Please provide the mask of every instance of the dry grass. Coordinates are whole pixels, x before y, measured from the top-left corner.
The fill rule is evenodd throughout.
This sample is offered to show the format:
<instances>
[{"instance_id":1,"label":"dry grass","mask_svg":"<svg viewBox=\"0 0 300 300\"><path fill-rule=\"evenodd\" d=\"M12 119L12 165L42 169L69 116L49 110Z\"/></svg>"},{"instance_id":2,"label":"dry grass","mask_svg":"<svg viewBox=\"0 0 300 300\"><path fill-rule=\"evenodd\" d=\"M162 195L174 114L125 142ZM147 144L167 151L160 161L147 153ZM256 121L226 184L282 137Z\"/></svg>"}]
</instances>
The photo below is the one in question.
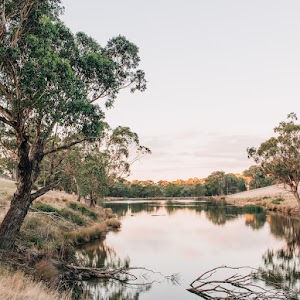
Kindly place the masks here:
<instances>
[{"instance_id":1,"label":"dry grass","mask_svg":"<svg viewBox=\"0 0 300 300\"><path fill-rule=\"evenodd\" d=\"M42 300L40 299L47 300L71 300L71 295L63 295L59 293L48 288L44 285L41 282L37 283L27 278L19 271L12 275L11 274L1 275L0 280L0 294L1 300Z\"/></svg>"},{"instance_id":2,"label":"dry grass","mask_svg":"<svg viewBox=\"0 0 300 300\"><path fill-rule=\"evenodd\" d=\"M34 275L35 279L40 280L46 283L47 285L54 286L57 284L58 284L59 278L60 273L59 272L51 262L47 259L44 259L40 261L35 265L35 270Z\"/></svg>"},{"instance_id":3,"label":"dry grass","mask_svg":"<svg viewBox=\"0 0 300 300\"><path fill-rule=\"evenodd\" d=\"M80 230L67 233L66 235L69 240L73 242L74 245L79 245L93 241L102 237L106 234L107 230L107 227L105 223L100 223L94 225L90 227L84 228Z\"/></svg>"},{"instance_id":4,"label":"dry grass","mask_svg":"<svg viewBox=\"0 0 300 300\"><path fill-rule=\"evenodd\" d=\"M109 218L111 219L107 219L105 222L107 226L112 228L117 229L121 227L121 222L116 218Z\"/></svg>"}]
</instances>

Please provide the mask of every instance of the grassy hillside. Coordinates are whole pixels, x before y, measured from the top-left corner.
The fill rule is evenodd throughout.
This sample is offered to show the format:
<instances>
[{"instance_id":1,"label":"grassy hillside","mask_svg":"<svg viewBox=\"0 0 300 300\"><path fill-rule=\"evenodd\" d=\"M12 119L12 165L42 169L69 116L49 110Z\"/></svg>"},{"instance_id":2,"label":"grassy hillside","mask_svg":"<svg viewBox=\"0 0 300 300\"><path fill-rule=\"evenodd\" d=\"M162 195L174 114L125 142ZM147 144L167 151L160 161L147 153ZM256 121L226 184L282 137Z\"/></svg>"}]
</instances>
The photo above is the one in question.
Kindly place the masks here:
<instances>
[{"instance_id":1,"label":"grassy hillside","mask_svg":"<svg viewBox=\"0 0 300 300\"><path fill-rule=\"evenodd\" d=\"M75 262L74 257L76 246L87 243L105 236L107 232L111 229L120 227L120 223L110 209L104 209L100 207L92 208L85 204L77 202L75 196L62 192L56 191L52 191L35 200L35 201L26 217L20 232L17 243L18 250L17 253L8 254L0 252L0 273L0 295L8 295L3 298L7 300L36 299L68 299L68 296L62 294L57 298L57 288L60 284L59 279L60 272L52 262L55 261ZM0 223L9 208L11 199L16 187L14 182L0 178ZM10 270L5 273L3 270Z\"/></svg>"}]
</instances>

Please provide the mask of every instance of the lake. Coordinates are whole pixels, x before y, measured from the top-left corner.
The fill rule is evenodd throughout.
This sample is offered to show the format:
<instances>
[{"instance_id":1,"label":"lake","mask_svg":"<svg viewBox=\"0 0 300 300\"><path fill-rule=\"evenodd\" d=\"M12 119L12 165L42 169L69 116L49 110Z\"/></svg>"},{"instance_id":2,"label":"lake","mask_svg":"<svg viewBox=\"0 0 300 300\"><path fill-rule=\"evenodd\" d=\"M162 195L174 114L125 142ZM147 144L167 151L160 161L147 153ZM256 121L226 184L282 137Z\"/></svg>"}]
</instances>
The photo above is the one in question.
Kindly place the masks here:
<instances>
[{"instance_id":1,"label":"lake","mask_svg":"<svg viewBox=\"0 0 300 300\"><path fill-rule=\"evenodd\" d=\"M136 283L155 282L149 286L145 285L126 286L114 281L98 282L100 281L89 282L86 287L92 295L92 299L117 300L141 300L168 299L172 300L195 299L202 299L186 290L191 282L204 272L218 266L248 266L272 273L278 283L295 289L299 289L300 269L299 251L300 225L298 220L267 213L260 207L237 207L223 203L200 200L144 201L135 200L133 201L120 201L104 203L104 207L109 207L119 216L122 223L121 229L114 232L109 232L104 240L85 246L77 252L78 259L85 266L118 268L123 266L136 267L144 267L150 270L161 272L161 274L156 274L142 270L133 272L140 278ZM176 273L177 285L163 276Z\"/></svg>"}]
</instances>

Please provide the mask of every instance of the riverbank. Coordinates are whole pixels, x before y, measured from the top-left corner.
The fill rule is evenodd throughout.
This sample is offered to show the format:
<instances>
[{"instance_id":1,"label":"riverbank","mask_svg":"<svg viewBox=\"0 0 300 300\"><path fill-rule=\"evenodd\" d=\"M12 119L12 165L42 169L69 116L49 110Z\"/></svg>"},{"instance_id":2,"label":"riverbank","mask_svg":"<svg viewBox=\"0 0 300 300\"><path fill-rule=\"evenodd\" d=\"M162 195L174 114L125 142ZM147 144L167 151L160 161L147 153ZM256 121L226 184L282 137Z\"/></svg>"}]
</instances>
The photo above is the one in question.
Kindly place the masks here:
<instances>
[{"instance_id":1,"label":"riverbank","mask_svg":"<svg viewBox=\"0 0 300 300\"><path fill-rule=\"evenodd\" d=\"M105 196L104 201L127 201L135 201L139 200L154 201L167 200L165 201L172 200L183 200L181 199L190 200L199 200L197 199L205 200L209 200L216 199L214 200L220 199L220 197L202 196L198 197L155 197L137 198L118 197L106 197Z\"/></svg>"},{"instance_id":2,"label":"riverbank","mask_svg":"<svg viewBox=\"0 0 300 300\"><path fill-rule=\"evenodd\" d=\"M226 202L233 204L237 206L254 205L260 206L264 208L268 211L273 211L298 218L300 218L300 208L296 200L292 194L283 184L275 185L257 189L231 195L224 198Z\"/></svg>"},{"instance_id":3,"label":"riverbank","mask_svg":"<svg viewBox=\"0 0 300 300\"><path fill-rule=\"evenodd\" d=\"M268 211L273 211L281 213L285 215L292 216L300 219L300 208L297 202L294 197L289 190L285 188L283 184L275 185L234 194L227 196L216 196L186 197L162 197L140 198L117 198L109 197L105 198L105 201L138 201L136 200L144 201L167 200L165 201L180 200L212 200L217 201L224 200L229 203L238 206L244 206L251 205L260 206L264 208Z\"/></svg>"},{"instance_id":4,"label":"riverbank","mask_svg":"<svg viewBox=\"0 0 300 300\"><path fill-rule=\"evenodd\" d=\"M0 252L0 266L1 270L5 270L0 275L0 291L1 295L7 295L6 300L12 299L16 300L27 299L70 299L70 295L63 293L58 293L64 283L63 280L66 276L60 268L57 268L56 262L60 262L63 264L77 264L75 257L75 251L77 246L105 237L108 231L115 229L120 227L120 222L112 212L111 209L104 209L100 207L91 208L86 204L77 202L75 196L62 192L51 191L35 201L26 217L21 229L17 242L17 252L11 253ZM15 187L14 183L10 181L1 179L0 186L0 221L1 223L10 205L10 201ZM30 297L31 290L33 294L41 295L38 298ZM13 285L18 284L18 289Z\"/></svg>"}]
</instances>

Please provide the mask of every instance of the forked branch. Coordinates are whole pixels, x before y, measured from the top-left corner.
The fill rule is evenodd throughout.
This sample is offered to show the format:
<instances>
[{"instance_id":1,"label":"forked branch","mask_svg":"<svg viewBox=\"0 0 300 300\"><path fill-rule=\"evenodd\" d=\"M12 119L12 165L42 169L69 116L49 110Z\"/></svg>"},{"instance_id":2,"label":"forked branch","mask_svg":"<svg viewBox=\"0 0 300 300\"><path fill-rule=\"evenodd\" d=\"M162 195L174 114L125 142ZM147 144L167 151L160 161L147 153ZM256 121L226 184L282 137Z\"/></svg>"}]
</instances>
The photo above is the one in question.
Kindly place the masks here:
<instances>
[{"instance_id":1,"label":"forked branch","mask_svg":"<svg viewBox=\"0 0 300 300\"><path fill-rule=\"evenodd\" d=\"M206 272L201 275L190 284L188 291L202 297L202 299L211 300L233 299L240 300L252 299L261 300L275 300L277 299L288 300L286 299L295 300L299 299L299 294L289 289L283 288L274 280L274 282L270 282L262 279L261 272L253 268L247 267L236 267L220 266Z\"/></svg>"}]
</instances>

